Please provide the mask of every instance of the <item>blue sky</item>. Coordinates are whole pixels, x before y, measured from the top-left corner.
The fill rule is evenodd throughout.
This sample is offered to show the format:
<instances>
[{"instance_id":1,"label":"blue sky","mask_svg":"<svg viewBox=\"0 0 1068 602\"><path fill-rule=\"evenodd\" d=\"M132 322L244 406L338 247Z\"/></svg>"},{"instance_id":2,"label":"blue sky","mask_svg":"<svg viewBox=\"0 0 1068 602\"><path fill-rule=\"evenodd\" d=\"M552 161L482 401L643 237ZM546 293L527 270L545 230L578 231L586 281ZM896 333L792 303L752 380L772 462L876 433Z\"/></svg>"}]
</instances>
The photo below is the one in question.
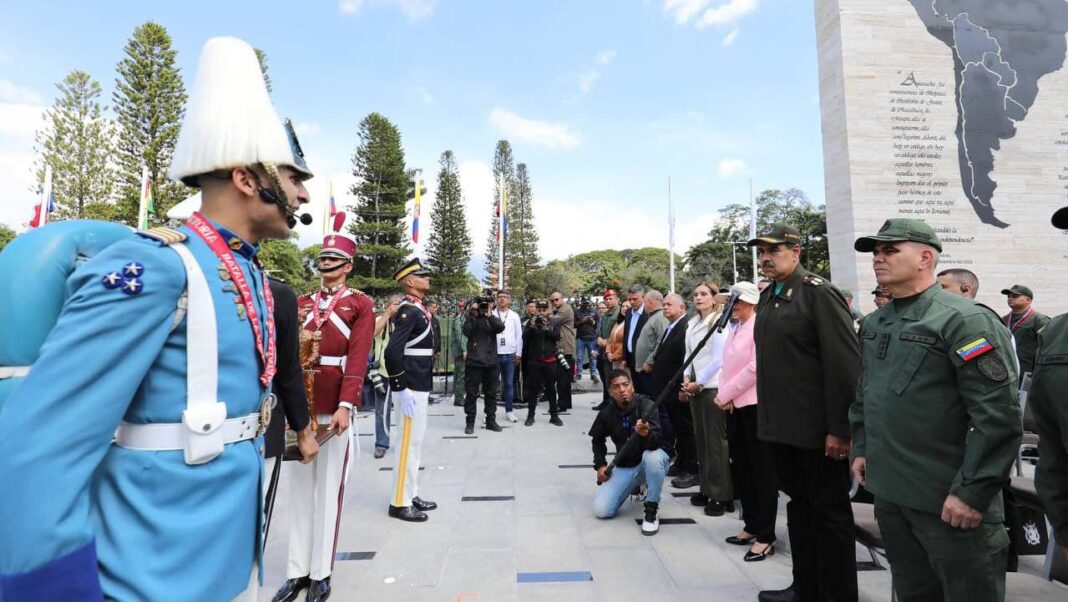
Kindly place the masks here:
<instances>
[{"instance_id":1,"label":"blue sky","mask_svg":"<svg viewBox=\"0 0 1068 602\"><path fill-rule=\"evenodd\" d=\"M497 139L510 139L518 161L527 163L532 178L543 257L557 258L588 250L667 244L666 205L668 176L672 178L679 252L703 239L722 204L747 201L751 176L757 189L799 187L820 204L824 198L815 37L811 0L543 0L536 2L453 0L324 0L304 2L157 2L101 0L91 3L42 1L4 5L0 16L0 221L20 229L32 214L32 139L43 109L54 101L56 82L72 69L86 70L103 85L109 103L121 49L135 26L152 19L170 30L185 79L190 82L201 44L212 35L236 35L267 51L278 112L297 121L315 178L310 185L316 217L333 181L338 193L354 180L349 176L357 122L371 110L384 114L400 127L408 164L424 168L432 192L440 152L449 148L457 154L477 258L485 241L492 202L491 164ZM304 244L315 241L320 226L301 231Z\"/></svg>"}]
</instances>

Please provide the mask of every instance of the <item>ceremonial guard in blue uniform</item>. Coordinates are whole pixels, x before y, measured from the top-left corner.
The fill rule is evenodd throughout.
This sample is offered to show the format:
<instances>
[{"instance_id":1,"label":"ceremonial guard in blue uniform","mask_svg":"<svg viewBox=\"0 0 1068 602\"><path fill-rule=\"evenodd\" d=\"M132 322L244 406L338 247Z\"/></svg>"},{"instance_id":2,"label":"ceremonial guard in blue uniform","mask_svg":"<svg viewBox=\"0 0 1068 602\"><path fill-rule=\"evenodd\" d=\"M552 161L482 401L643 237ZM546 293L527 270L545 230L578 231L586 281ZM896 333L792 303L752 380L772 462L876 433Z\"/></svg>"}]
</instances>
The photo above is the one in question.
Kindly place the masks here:
<instances>
[{"instance_id":1,"label":"ceremonial guard in blue uniform","mask_svg":"<svg viewBox=\"0 0 1068 602\"><path fill-rule=\"evenodd\" d=\"M212 38L204 46L169 175L202 190L203 207L180 229L160 228L123 237L77 267L67 280L60 315L24 379L11 392L0 415L0 464L4 493L0 497L0 599L5 601L98 600L202 601L255 599L262 556L262 432L269 419L276 351L271 291L256 257L260 240L288 237L299 205L309 200L302 182L310 176L295 138L289 135L270 102L253 48L234 38ZM34 272L0 274L5 283L33 283ZM53 246L41 245L41 254L53 253Z\"/></svg>"},{"instance_id":2,"label":"ceremonial guard in blue uniform","mask_svg":"<svg viewBox=\"0 0 1068 602\"><path fill-rule=\"evenodd\" d=\"M430 273L416 257L394 273L394 278L405 291L406 295L392 321L394 328L384 355L396 412L395 421L400 427L400 442L395 448L394 479L388 515L392 517L411 522L422 522L428 519L426 512L437 508L436 503L418 497L418 481L422 441L426 430L428 405L432 382L434 338L431 315L422 302L430 287Z\"/></svg>"}]
</instances>

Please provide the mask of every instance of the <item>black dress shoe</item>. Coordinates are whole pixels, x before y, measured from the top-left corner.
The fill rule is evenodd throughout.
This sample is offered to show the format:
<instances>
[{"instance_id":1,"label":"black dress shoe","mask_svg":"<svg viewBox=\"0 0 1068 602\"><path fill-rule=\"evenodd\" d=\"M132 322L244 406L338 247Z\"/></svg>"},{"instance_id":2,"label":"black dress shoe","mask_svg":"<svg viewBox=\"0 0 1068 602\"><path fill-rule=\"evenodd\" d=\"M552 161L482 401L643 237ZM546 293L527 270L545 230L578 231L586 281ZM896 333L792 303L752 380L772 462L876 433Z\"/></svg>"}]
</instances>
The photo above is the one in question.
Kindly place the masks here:
<instances>
[{"instance_id":1,"label":"black dress shoe","mask_svg":"<svg viewBox=\"0 0 1068 602\"><path fill-rule=\"evenodd\" d=\"M766 557L774 555L774 542L767 545L765 549L761 552L754 552L751 550L746 553L743 559L746 562L756 562L763 561Z\"/></svg>"},{"instance_id":2,"label":"black dress shoe","mask_svg":"<svg viewBox=\"0 0 1068 602\"><path fill-rule=\"evenodd\" d=\"M474 427L473 423L470 423L465 426L464 433L468 435L470 435L474 433Z\"/></svg>"},{"instance_id":3,"label":"black dress shoe","mask_svg":"<svg viewBox=\"0 0 1068 602\"><path fill-rule=\"evenodd\" d=\"M725 503L714 500L710 500L708 504L705 506L704 513L708 516L718 517L724 515L725 507Z\"/></svg>"},{"instance_id":4,"label":"black dress shoe","mask_svg":"<svg viewBox=\"0 0 1068 602\"><path fill-rule=\"evenodd\" d=\"M552 424L556 426L563 426L563 424L561 420L558 416L554 415L550 417L550 424Z\"/></svg>"},{"instance_id":5,"label":"black dress shoe","mask_svg":"<svg viewBox=\"0 0 1068 602\"><path fill-rule=\"evenodd\" d=\"M390 504L388 513L390 517L396 518L408 522L423 522L428 520L428 515L421 511L410 506L398 507L391 505Z\"/></svg>"},{"instance_id":6,"label":"black dress shoe","mask_svg":"<svg viewBox=\"0 0 1068 602\"><path fill-rule=\"evenodd\" d=\"M412 506L417 510L425 512L435 510L438 506L435 502L431 501L425 501L418 497L412 497Z\"/></svg>"},{"instance_id":7,"label":"black dress shoe","mask_svg":"<svg viewBox=\"0 0 1068 602\"><path fill-rule=\"evenodd\" d=\"M671 481L671 486L680 489L685 489L693 487L699 484L700 481L698 476L693 474L688 475L684 475L676 478Z\"/></svg>"},{"instance_id":8,"label":"black dress shoe","mask_svg":"<svg viewBox=\"0 0 1068 602\"><path fill-rule=\"evenodd\" d=\"M297 598L301 590L308 587L311 582L309 576L297 578L288 580L281 586L270 602L291 602Z\"/></svg>"},{"instance_id":9,"label":"black dress shoe","mask_svg":"<svg viewBox=\"0 0 1068 602\"><path fill-rule=\"evenodd\" d=\"M528 413L528 415L524 423L527 427L531 426L534 424L535 420L534 415Z\"/></svg>"},{"instance_id":10,"label":"black dress shoe","mask_svg":"<svg viewBox=\"0 0 1068 602\"><path fill-rule=\"evenodd\" d=\"M325 602L329 597L331 592L330 577L328 577L320 581L312 581L306 598L306 602Z\"/></svg>"},{"instance_id":11,"label":"black dress shoe","mask_svg":"<svg viewBox=\"0 0 1068 602\"><path fill-rule=\"evenodd\" d=\"M767 590L759 592L758 597L758 602L801 602L802 598L792 587L781 590Z\"/></svg>"},{"instance_id":12,"label":"black dress shoe","mask_svg":"<svg viewBox=\"0 0 1068 602\"><path fill-rule=\"evenodd\" d=\"M502 427L494 420L490 421L487 421L485 425L486 430L497 432L502 432Z\"/></svg>"},{"instance_id":13,"label":"black dress shoe","mask_svg":"<svg viewBox=\"0 0 1068 602\"><path fill-rule=\"evenodd\" d=\"M703 507L707 505L709 501L708 497L702 494L698 493L690 497L690 501L693 506Z\"/></svg>"},{"instance_id":14,"label":"black dress shoe","mask_svg":"<svg viewBox=\"0 0 1068 602\"><path fill-rule=\"evenodd\" d=\"M737 545L749 545L756 540L757 535L751 535L747 537L732 536L725 538L726 543Z\"/></svg>"}]
</instances>

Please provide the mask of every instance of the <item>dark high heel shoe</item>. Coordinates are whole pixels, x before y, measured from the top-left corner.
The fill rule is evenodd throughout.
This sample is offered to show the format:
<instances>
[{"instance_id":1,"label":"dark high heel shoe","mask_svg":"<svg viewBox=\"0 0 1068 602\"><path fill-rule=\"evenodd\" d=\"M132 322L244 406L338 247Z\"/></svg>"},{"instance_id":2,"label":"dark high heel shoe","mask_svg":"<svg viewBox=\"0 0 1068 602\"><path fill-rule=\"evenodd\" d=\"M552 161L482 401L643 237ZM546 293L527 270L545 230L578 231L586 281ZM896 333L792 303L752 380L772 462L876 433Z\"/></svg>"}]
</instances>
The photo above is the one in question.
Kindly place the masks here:
<instances>
[{"instance_id":1,"label":"dark high heel shoe","mask_svg":"<svg viewBox=\"0 0 1068 602\"><path fill-rule=\"evenodd\" d=\"M773 542L766 547L762 552L756 553L751 550L746 553L743 559L746 562L757 562L762 561L769 556L773 556L775 551L774 548L775 544Z\"/></svg>"},{"instance_id":2,"label":"dark high heel shoe","mask_svg":"<svg viewBox=\"0 0 1068 602\"><path fill-rule=\"evenodd\" d=\"M741 537L732 535L732 536L727 537L725 541L730 544L737 545L749 545L756 540L757 536L755 535L751 535L747 537Z\"/></svg>"}]
</instances>

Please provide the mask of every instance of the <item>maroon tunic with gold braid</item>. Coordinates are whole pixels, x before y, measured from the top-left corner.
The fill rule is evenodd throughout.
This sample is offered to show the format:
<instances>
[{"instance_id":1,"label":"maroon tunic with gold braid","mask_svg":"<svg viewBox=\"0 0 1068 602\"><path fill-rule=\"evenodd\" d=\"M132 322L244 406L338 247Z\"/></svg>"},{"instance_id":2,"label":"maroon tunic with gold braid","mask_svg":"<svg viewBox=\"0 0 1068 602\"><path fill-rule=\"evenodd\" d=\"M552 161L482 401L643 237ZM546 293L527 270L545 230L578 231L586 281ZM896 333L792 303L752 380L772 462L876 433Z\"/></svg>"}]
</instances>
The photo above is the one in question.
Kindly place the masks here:
<instances>
[{"instance_id":1,"label":"maroon tunic with gold braid","mask_svg":"<svg viewBox=\"0 0 1068 602\"><path fill-rule=\"evenodd\" d=\"M303 296L298 301L298 308L309 312L303 327L312 332L318 331L322 333L319 349L321 357L314 385L314 402L316 414L334 414L344 401L359 409L373 335L375 317L371 298L356 289L345 289L335 294L340 295L331 309L327 307L334 295L321 291Z\"/></svg>"}]
</instances>

